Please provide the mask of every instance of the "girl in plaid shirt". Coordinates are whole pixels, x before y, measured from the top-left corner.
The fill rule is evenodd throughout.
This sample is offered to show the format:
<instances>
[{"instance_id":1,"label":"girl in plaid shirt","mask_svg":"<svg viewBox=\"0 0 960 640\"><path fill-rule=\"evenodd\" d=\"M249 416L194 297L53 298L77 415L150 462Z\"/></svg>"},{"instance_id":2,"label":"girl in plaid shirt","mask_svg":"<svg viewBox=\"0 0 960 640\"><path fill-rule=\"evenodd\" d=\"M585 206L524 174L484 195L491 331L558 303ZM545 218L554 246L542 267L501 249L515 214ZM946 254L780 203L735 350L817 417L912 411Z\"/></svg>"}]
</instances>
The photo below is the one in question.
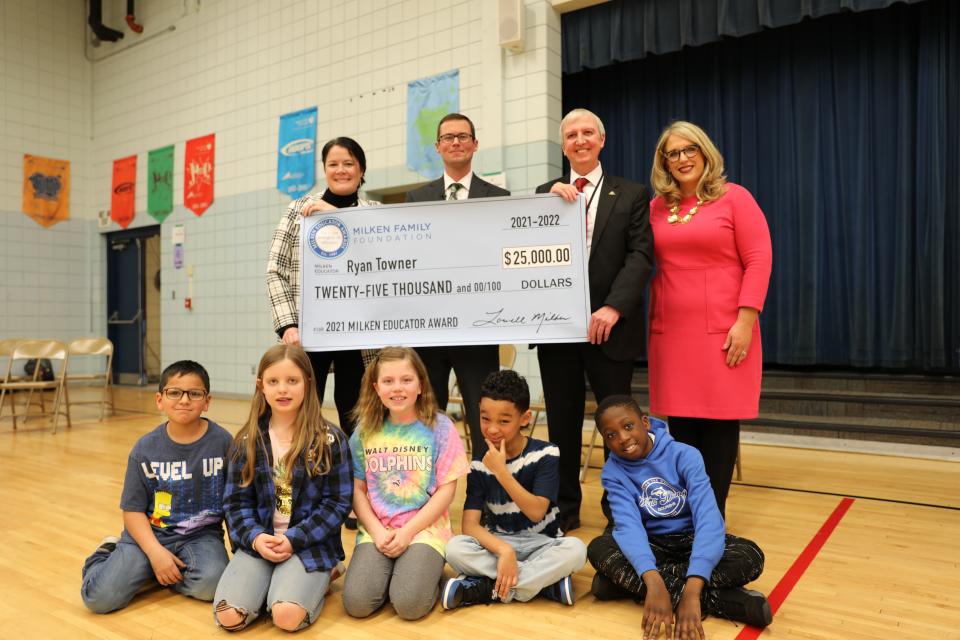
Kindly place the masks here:
<instances>
[{"instance_id":1,"label":"girl in plaid shirt","mask_svg":"<svg viewBox=\"0 0 960 640\"><path fill-rule=\"evenodd\" d=\"M352 496L352 463L345 435L336 427L324 421L313 381L314 375L309 358L300 347L282 344L269 348L260 361L250 416L233 441L224 496L224 510L234 554L221 578L213 601L217 625L232 631L247 627L265 608L278 628L294 631L310 625L321 611L330 581L342 572L343 551L339 530L350 508Z\"/></svg>"}]
</instances>

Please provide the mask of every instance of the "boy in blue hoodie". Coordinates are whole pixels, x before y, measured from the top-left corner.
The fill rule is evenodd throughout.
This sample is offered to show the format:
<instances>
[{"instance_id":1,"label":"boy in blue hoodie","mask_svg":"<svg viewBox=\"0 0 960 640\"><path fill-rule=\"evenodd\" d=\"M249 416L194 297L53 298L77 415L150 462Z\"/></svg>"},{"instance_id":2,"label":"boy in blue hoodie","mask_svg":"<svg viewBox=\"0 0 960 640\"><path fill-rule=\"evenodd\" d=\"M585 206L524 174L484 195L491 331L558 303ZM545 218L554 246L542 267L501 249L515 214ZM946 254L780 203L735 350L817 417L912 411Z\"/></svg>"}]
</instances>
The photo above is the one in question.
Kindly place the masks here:
<instances>
[{"instance_id":1,"label":"boy in blue hoodie","mask_svg":"<svg viewBox=\"0 0 960 640\"><path fill-rule=\"evenodd\" d=\"M601 483L608 494L613 516L613 529L590 542L587 557L596 570L591 592L600 600L630 597L643 602L643 639L656 638L664 625L667 638L703 639L702 613L764 627L773 620L769 604L763 594L742 588L762 574L764 555L754 542L727 534L699 451L673 439L663 421L645 416L631 396L617 395L604 398L594 415L597 427L611 454L602 470Z\"/></svg>"}]
</instances>

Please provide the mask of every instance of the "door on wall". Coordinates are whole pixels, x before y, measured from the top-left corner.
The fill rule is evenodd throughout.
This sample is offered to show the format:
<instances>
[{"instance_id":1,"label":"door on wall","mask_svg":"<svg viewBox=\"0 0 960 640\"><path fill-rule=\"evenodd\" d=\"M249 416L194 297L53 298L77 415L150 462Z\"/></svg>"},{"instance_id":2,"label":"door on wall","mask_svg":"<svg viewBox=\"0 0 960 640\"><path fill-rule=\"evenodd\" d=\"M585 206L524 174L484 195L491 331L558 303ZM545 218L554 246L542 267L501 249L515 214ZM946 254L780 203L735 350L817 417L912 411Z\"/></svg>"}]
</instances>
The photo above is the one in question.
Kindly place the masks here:
<instances>
[{"instance_id":1,"label":"door on wall","mask_svg":"<svg viewBox=\"0 0 960 640\"><path fill-rule=\"evenodd\" d=\"M147 243L150 238L159 237L159 225L108 234L107 251L107 314L108 336L114 344L113 372L115 383L143 385L148 382L147 355L147 287L153 287L154 274L148 274L147 263Z\"/></svg>"}]
</instances>

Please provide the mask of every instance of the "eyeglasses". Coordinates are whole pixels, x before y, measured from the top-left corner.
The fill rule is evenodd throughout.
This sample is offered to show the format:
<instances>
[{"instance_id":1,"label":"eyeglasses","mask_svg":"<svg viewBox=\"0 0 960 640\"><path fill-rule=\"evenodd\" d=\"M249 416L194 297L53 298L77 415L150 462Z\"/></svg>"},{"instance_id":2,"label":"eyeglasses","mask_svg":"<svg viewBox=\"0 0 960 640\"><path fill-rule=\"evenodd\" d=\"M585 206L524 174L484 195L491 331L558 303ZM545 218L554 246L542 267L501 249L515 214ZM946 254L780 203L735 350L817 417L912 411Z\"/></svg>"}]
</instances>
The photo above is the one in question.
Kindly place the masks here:
<instances>
[{"instance_id":1,"label":"eyeglasses","mask_svg":"<svg viewBox=\"0 0 960 640\"><path fill-rule=\"evenodd\" d=\"M185 393L190 401L198 401L203 399L207 396L207 391L198 389L185 390L171 387L172 388L166 388L161 392L168 400L179 401Z\"/></svg>"},{"instance_id":2,"label":"eyeglasses","mask_svg":"<svg viewBox=\"0 0 960 640\"><path fill-rule=\"evenodd\" d=\"M696 157L700 150L699 144L691 144L681 149L664 152L661 154L667 158L670 163L675 163L679 161L681 153L689 159L692 159Z\"/></svg>"},{"instance_id":3,"label":"eyeglasses","mask_svg":"<svg viewBox=\"0 0 960 640\"><path fill-rule=\"evenodd\" d=\"M466 133L460 133L458 134L443 134L438 137L438 142L446 144L451 144L455 140L459 141L462 145L473 139L473 135Z\"/></svg>"}]
</instances>

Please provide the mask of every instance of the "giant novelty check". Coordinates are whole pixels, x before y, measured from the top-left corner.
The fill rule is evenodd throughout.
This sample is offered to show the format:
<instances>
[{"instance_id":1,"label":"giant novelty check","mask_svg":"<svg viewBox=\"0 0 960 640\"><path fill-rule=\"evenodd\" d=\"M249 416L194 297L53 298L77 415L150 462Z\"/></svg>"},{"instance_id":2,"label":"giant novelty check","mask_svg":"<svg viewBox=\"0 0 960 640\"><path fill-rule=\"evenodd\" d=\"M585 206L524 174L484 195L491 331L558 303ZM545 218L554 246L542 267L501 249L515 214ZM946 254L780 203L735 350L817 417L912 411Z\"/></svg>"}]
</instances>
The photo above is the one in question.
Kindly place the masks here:
<instances>
[{"instance_id":1,"label":"giant novelty check","mask_svg":"<svg viewBox=\"0 0 960 640\"><path fill-rule=\"evenodd\" d=\"M454 202L430 202L343 209L307 217L301 224L301 273L300 336L306 350L336 350L381 347L387 345L419 346L573 342L585 341L590 312L584 237L584 200L568 204L554 194L521 197L472 199Z\"/></svg>"}]
</instances>

